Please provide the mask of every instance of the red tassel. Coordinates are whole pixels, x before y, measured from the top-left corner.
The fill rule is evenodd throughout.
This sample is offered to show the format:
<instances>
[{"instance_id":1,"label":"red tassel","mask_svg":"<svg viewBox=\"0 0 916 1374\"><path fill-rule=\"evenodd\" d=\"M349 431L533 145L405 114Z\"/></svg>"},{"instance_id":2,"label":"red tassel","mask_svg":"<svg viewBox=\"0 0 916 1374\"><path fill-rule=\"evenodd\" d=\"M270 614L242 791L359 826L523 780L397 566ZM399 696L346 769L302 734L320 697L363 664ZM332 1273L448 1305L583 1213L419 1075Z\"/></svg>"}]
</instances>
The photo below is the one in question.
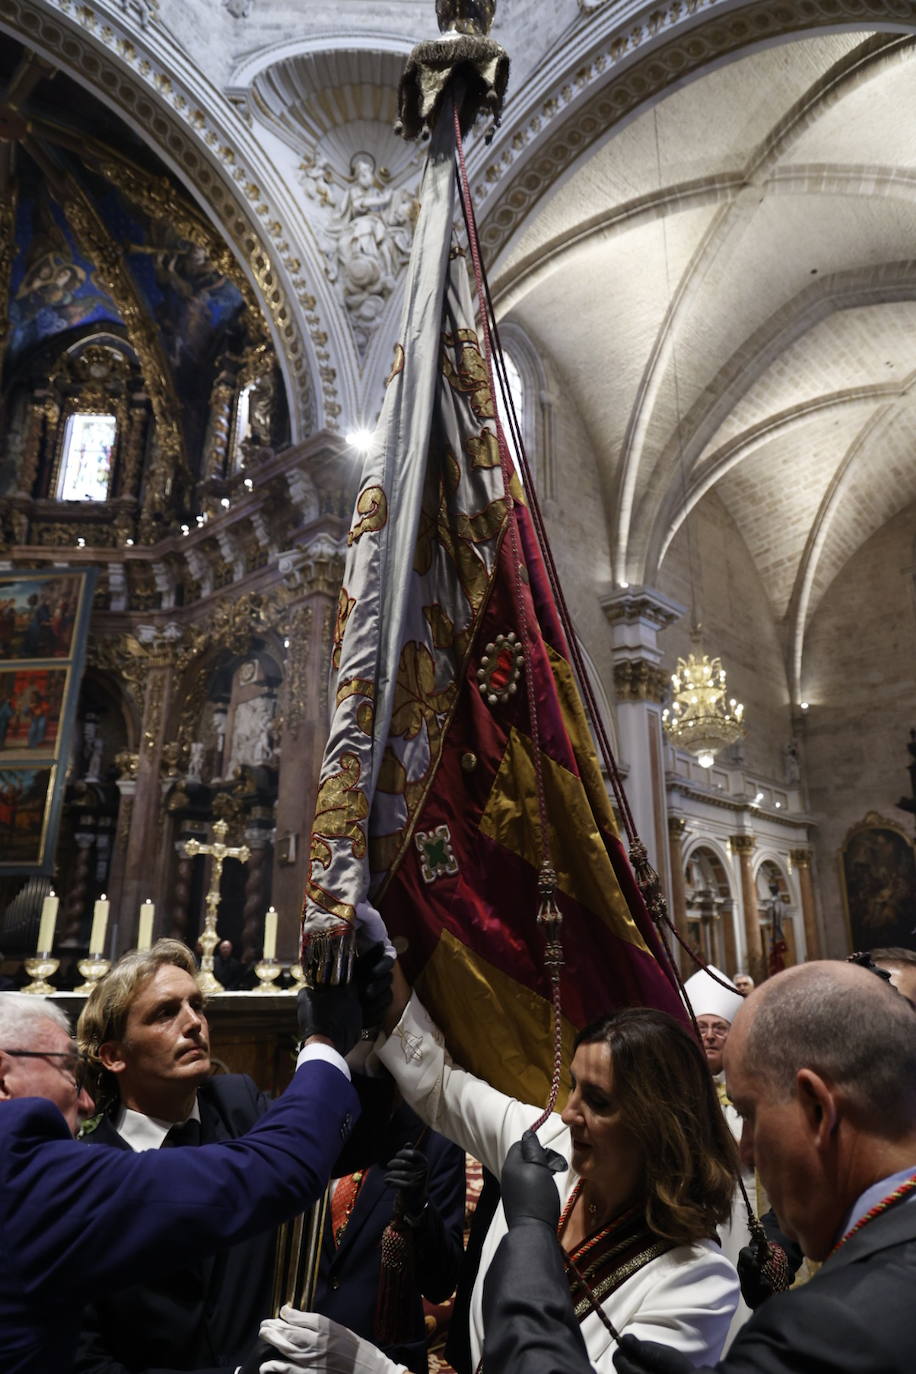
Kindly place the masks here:
<instances>
[{"instance_id":1,"label":"red tassel","mask_svg":"<svg viewBox=\"0 0 916 1374\"><path fill-rule=\"evenodd\" d=\"M413 1237L402 1218L402 1211L399 1198L392 1221L386 1227L382 1237L380 1250L381 1254L380 1275L374 1324L374 1339L376 1344L382 1347L399 1344L409 1338L408 1326L415 1289L414 1277L415 1259Z\"/></svg>"}]
</instances>

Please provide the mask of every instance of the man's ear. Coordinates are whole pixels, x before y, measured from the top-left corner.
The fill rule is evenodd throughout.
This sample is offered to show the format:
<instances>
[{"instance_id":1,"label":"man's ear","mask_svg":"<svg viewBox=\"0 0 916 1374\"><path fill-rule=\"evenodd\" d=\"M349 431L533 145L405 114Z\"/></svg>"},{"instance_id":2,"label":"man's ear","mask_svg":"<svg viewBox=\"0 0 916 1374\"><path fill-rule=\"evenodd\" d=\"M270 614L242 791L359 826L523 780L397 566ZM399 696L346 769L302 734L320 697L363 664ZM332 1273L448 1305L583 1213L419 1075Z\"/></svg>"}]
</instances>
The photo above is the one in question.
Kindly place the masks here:
<instances>
[{"instance_id":1,"label":"man's ear","mask_svg":"<svg viewBox=\"0 0 916 1374\"><path fill-rule=\"evenodd\" d=\"M116 1041L110 1041L102 1044L99 1049L99 1060L105 1069L114 1074L118 1074L124 1071L127 1065L122 1042Z\"/></svg>"},{"instance_id":2,"label":"man's ear","mask_svg":"<svg viewBox=\"0 0 916 1374\"><path fill-rule=\"evenodd\" d=\"M8 1084L8 1076L13 1065L13 1060L0 1049L0 1100L11 1100L13 1096Z\"/></svg>"},{"instance_id":3,"label":"man's ear","mask_svg":"<svg viewBox=\"0 0 916 1374\"><path fill-rule=\"evenodd\" d=\"M796 1088L798 1100L805 1119L812 1144L819 1150L824 1150L829 1144L837 1126L839 1114L834 1094L824 1079L813 1070L805 1068L798 1071L796 1078Z\"/></svg>"}]
</instances>

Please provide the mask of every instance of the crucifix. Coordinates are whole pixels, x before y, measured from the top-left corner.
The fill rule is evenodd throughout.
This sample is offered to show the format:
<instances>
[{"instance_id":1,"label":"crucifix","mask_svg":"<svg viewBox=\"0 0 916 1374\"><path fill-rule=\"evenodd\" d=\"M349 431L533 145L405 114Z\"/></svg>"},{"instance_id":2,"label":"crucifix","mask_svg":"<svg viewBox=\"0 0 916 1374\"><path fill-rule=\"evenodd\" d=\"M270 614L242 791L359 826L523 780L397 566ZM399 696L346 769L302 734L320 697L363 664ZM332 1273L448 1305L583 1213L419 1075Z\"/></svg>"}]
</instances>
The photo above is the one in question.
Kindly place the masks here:
<instances>
[{"instance_id":1,"label":"crucifix","mask_svg":"<svg viewBox=\"0 0 916 1374\"><path fill-rule=\"evenodd\" d=\"M204 929L200 936L202 951L201 966L197 981L203 992L208 995L224 990L213 973L214 951L218 943L217 922L220 899L220 886L223 863L228 858L234 858L244 863L250 858L250 850L247 845L231 846L224 844L229 826L223 818L213 824L212 830L213 838L210 843L204 843L192 838L183 843L182 848L185 856L210 855L212 859L210 886L205 899L206 912Z\"/></svg>"}]
</instances>

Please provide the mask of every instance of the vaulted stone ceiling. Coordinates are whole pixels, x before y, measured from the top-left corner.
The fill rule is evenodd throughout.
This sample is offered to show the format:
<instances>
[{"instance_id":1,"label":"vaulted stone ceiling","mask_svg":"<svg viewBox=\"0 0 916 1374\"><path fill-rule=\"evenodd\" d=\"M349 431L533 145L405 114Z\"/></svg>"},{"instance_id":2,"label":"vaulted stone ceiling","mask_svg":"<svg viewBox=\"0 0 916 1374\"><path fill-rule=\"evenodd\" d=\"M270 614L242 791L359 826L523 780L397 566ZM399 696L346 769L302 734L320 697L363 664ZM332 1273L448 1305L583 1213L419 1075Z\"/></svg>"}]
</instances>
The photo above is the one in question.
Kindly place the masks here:
<instances>
[{"instance_id":1,"label":"vaulted stone ceiling","mask_svg":"<svg viewBox=\"0 0 916 1374\"><path fill-rule=\"evenodd\" d=\"M601 467L617 582L655 583L672 539L694 503L713 491L725 503L768 590L775 620L785 622L789 679L799 692L805 625L836 573L877 528L916 498L914 439L916 358L916 47L910 37L857 32L803 37L762 49L698 77L595 143L539 201L502 252L493 273L498 303L554 359L586 423Z\"/></svg>"}]
</instances>

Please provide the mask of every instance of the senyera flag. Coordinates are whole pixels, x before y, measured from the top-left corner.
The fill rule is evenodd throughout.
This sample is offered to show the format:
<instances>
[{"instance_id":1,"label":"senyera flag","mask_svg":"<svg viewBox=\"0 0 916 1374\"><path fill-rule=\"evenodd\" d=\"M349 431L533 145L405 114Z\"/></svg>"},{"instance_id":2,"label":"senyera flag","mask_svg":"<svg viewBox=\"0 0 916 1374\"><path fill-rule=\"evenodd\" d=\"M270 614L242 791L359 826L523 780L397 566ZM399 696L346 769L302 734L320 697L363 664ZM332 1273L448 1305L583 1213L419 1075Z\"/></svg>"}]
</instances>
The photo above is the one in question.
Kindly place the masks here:
<instances>
[{"instance_id":1,"label":"senyera flag","mask_svg":"<svg viewBox=\"0 0 916 1374\"><path fill-rule=\"evenodd\" d=\"M305 957L315 966L339 965L358 902L367 897L380 909L411 980L444 1030L455 1058L502 1089L536 1102L546 1097L552 1068L551 1003L539 909L539 871L546 851L556 874L556 902L562 914L564 1036L614 1007L649 1004L683 1016L677 991L621 845L569 661L568 648L521 487L498 443L494 400L475 325L466 258L455 237L454 134L444 118L434 134L421 191L401 334L381 416L356 500L334 639L335 708L319 786L303 915Z\"/></svg>"}]
</instances>

